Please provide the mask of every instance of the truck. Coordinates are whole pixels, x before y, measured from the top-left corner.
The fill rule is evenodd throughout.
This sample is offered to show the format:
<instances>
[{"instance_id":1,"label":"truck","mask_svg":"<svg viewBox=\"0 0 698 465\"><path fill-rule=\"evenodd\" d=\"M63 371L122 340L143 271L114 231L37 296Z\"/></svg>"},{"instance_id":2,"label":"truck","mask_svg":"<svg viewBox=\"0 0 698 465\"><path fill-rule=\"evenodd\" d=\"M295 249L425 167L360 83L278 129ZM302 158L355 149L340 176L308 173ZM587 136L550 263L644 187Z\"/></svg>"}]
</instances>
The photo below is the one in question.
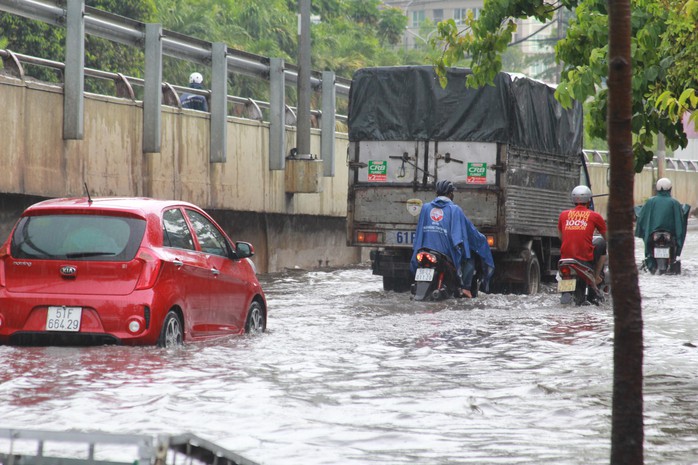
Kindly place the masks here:
<instances>
[{"instance_id":1,"label":"truck","mask_svg":"<svg viewBox=\"0 0 698 465\"><path fill-rule=\"evenodd\" d=\"M583 109L577 101L567 110L556 100L554 87L522 75L503 72L497 74L492 85L475 88L465 86L470 69L452 68L446 70L446 86L442 86L432 65L361 68L353 76L348 99L348 191L347 242L349 246L370 248L369 255L373 274L382 276L384 289L402 292L409 289L413 279L409 267L417 221L422 205L435 199L435 182L444 179L452 181L456 188L454 200L488 241L495 261L495 271L490 287L493 292L538 293L541 282L556 276L560 250L557 223L560 212L571 207L570 192L577 185L590 184L583 151Z\"/></svg>"}]
</instances>

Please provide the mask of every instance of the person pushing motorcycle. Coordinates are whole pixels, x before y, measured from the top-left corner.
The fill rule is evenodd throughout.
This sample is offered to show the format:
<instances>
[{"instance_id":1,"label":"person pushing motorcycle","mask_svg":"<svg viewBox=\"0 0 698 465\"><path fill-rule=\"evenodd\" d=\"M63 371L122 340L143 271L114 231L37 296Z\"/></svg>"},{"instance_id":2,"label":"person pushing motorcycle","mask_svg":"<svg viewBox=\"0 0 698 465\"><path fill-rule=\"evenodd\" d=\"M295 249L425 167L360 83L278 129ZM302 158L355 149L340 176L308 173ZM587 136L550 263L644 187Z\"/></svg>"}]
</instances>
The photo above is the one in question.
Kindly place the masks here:
<instances>
[{"instance_id":1,"label":"person pushing motorcycle","mask_svg":"<svg viewBox=\"0 0 698 465\"><path fill-rule=\"evenodd\" d=\"M423 205L419 217L410 265L411 272L414 276L417 266L416 252L423 247L428 247L449 256L456 267L461 281L461 292L464 297L472 298L471 288L474 275L476 270L474 253L481 257L484 269L484 290L487 290L488 282L494 271L494 263L490 248L484 235L478 231L459 206L453 202L455 187L451 181L441 180L436 183L436 198L431 202Z\"/></svg>"},{"instance_id":2,"label":"person pushing motorcycle","mask_svg":"<svg viewBox=\"0 0 698 465\"><path fill-rule=\"evenodd\" d=\"M656 184L657 195L650 198L640 210L636 220L635 236L643 239L645 246L645 263L648 269L653 272L657 265L652 253L651 237L654 232L660 230L668 231L676 240L676 257L680 256L686 235L686 222L687 216L683 211L681 203L671 196L672 184L668 178L660 178Z\"/></svg>"},{"instance_id":3,"label":"person pushing motorcycle","mask_svg":"<svg viewBox=\"0 0 698 465\"><path fill-rule=\"evenodd\" d=\"M602 216L589 208L592 200L592 193L588 186L581 185L575 187L571 193L571 199L575 206L573 209L563 211L559 216L558 223L558 233L562 243L560 251L562 259L571 258L586 263L592 267L597 285L603 281L602 271L606 261L606 223ZM601 236L594 236L596 230Z\"/></svg>"}]
</instances>

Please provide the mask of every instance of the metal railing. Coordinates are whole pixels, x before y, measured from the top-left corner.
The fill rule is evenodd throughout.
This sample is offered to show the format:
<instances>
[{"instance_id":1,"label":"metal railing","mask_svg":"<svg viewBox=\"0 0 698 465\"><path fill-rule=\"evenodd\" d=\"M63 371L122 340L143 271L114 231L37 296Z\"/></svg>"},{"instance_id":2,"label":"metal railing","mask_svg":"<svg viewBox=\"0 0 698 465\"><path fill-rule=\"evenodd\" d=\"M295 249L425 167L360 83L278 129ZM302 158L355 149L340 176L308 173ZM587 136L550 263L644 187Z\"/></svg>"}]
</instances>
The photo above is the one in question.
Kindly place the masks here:
<instances>
[{"instance_id":1,"label":"metal railing","mask_svg":"<svg viewBox=\"0 0 698 465\"><path fill-rule=\"evenodd\" d=\"M210 162L226 162L228 102L243 106L245 115L258 120L263 118L262 107L269 114L269 169L284 170L287 153L285 130L286 124L295 124L296 111L286 104L285 86L297 84L299 78L298 67L281 59L265 57L234 49L229 49L226 44L208 42L163 29L160 24L144 23L86 6L84 0L0 0L0 11L40 21L66 29L66 53L65 64L4 51L3 58L6 67L24 80L22 62L52 67L63 71L63 138L79 140L83 138L84 106L84 81L86 76L113 80L119 97L134 98L133 85L143 87L143 126L142 149L144 153L161 152L161 115L160 108L162 104L179 106L178 91L185 89L162 81L163 55L189 61L211 68L211 90L204 92L210 103ZM350 81L336 76L332 71L310 72L311 90L322 93L322 108L311 112L311 117L321 129L321 157L325 163L324 176L334 176L334 143L336 118L345 121L347 117L336 116L336 97L348 97ZM92 35L143 50L145 56L144 79L84 68L85 34ZM248 98L227 95L228 78L231 74L251 76L268 82L270 87L270 102Z\"/></svg>"},{"instance_id":2,"label":"metal railing","mask_svg":"<svg viewBox=\"0 0 698 465\"><path fill-rule=\"evenodd\" d=\"M665 158L665 168L678 171L698 172L698 160L670 158ZM600 150L590 150L583 150L587 163L607 164L610 163L608 151ZM655 159L646 167L653 168L657 168L657 159Z\"/></svg>"}]
</instances>

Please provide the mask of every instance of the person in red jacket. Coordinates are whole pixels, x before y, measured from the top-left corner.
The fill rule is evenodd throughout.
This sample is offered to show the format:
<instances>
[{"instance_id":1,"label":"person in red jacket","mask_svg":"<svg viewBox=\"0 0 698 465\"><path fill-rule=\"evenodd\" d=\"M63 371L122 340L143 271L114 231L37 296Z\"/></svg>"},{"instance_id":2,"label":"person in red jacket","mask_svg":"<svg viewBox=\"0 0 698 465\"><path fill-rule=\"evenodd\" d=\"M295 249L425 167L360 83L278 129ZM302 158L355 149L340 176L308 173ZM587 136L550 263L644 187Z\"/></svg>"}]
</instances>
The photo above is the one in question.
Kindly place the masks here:
<instances>
[{"instance_id":1,"label":"person in red jacket","mask_svg":"<svg viewBox=\"0 0 698 465\"><path fill-rule=\"evenodd\" d=\"M571 195L575 208L563 211L560 215L558 221L558 233L562 242L561 249L561 258L572 258L590 265L594 270L597 285L603 281L602 272L606 259L606 223L602 216L589 208L592 198L591 190L587 186L581 185L573 189ZM596 230L601 236L593 236Z\"/></svg>"}]
</instances>

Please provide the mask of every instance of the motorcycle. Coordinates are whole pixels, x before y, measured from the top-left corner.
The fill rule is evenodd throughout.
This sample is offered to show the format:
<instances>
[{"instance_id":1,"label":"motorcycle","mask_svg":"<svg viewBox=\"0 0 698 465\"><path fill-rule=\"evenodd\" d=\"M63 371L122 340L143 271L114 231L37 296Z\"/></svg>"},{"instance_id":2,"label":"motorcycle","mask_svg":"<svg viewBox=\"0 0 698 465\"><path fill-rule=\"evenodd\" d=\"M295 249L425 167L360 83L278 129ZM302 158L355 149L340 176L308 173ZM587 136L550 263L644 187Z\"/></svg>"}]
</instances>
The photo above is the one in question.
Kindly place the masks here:
<instances>
[{"instance_id":1,"label":"motorcycle","mask_svg":"<svg viewBox=\"0 0 698 465\"><path fill-rule=\"evenodd\" d=\"M561 293L561 304L568 304L574 302L576 306L592 304L598 305L604 301L610 292L610 282L605 267L602 273L603 279L602 284L596 285L594 271L589 265L576 259L566 258L558 261L558 292Z\"/></svg>"},{"instance_id":2,"label":"motorcycle","mask_svg":"<svg viewBox=\"0 0 698 465\"><path fill-rule=\"evenodd\" d=\"M650 241L650 248L651 254L650 258L654 259L656 267L649 267L647 263L648 259L644 259L642 269L649 269L652 274L681 274L681 262L676 256L677 246L676 239L669 231L659 230L652 233Z\"/></svg>"},{"instance_id":3,"label":"motorcycle","mask_svg":"<svg viewBox=\"0 0 698 465\"><path fill-rule=\"evenodd\" d=\"M435 301L445 299L449 297L461 297L460 288L460 279L456 269L449 256L428 248L423 248L418 250L417 255L417 268L415 274L415 281L410 288L413 295L413 299L418 301L429 300ZM475 298L477 287L475 284L471 292ZM473 282L477 282L477 278L474 278Z\"/></svg>"},{"instance_id":4,"label":"motorcycle","mask_svg":"<svg viewBox=\"0 0 698 465\"><path fill-rule=\"evenodd\" d=\"M658 229L649 234L647 248L648 254L642 262L640 269L650 271L651 274L681 274L681 261L677 255L678 247L677 237L669 231L664 229ZM690 206L684 203L681 207L682 218L685 232L690 211ZM635 206L636 219L640 214L642 206Z\"/></svg>"}]
</instances>

